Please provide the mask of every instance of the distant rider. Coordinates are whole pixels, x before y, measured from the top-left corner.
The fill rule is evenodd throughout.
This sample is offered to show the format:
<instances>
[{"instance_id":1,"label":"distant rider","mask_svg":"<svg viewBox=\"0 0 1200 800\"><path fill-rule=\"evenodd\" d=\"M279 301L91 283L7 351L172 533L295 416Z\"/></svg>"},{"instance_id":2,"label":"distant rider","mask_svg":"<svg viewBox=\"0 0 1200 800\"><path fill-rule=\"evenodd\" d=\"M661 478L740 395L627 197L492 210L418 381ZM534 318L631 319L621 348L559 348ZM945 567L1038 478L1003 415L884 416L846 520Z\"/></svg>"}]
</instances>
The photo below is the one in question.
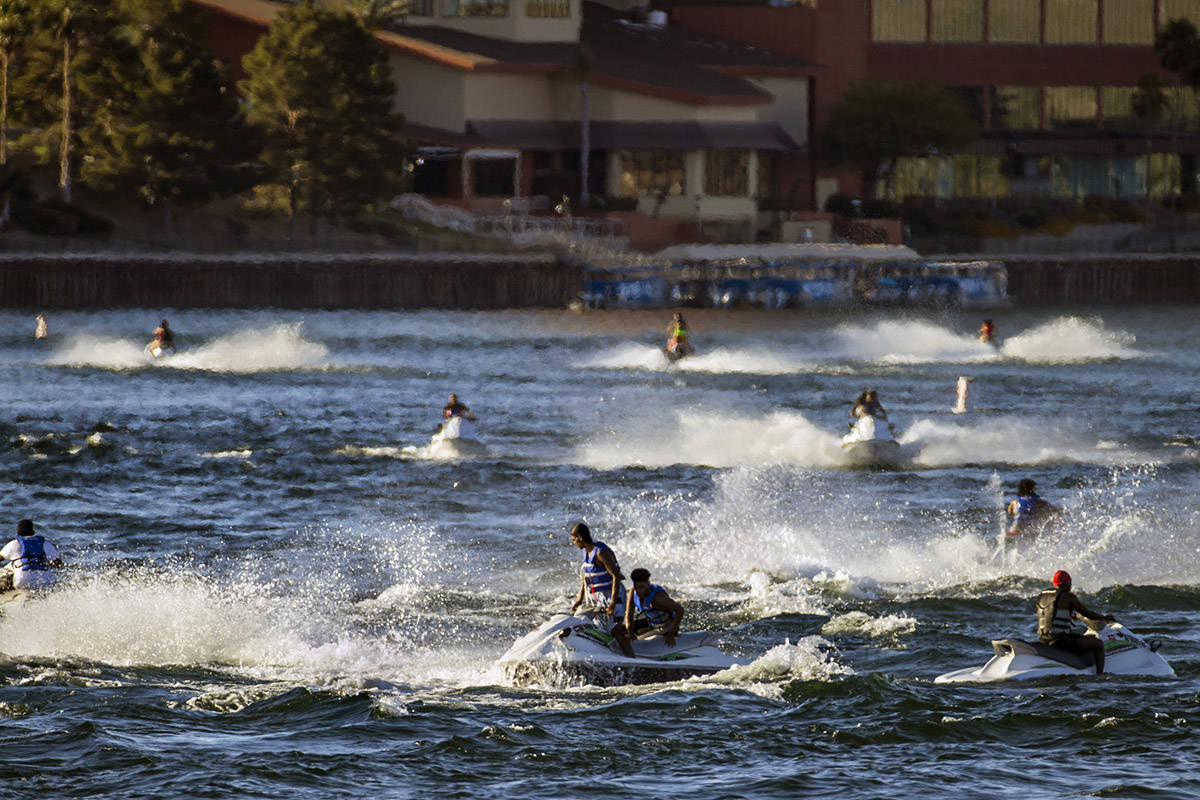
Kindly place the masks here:
<instances>
[{"instance_id":1,"label":"distant rider","mask_svg":"<svg viewBox=\"0 0 1200 800\"><path fill-rule=\"evenodd\" d=\"M986 318L978 331L979 337L979 342L983 343L992 344L996 344L996 327L991 318Z\"/></svg>"},{"instance_id":2,"label":"distant rider","mask_svg":"<svg viewBox=\"0 0 1200 800\"><path fill-rule=\"evenodd\" d=\"M685 613L683 607L675 601L659 586L651 584L649 571L643 568L637 568L632 571L630 576L633 586L629 593L625 614L625 627L635 638L648 631L661 632L668 647L674 647L680 625ZM635 619L635 613L642 615Z\"/></svg>"},{"instance_id":3,"label":"distant rider","mask_svg":"<svg viewBox=\"0 0 1200 800\"><path fill-rule=\"evenodd\" d=\"M695 350L688 341L689 331L687 324L680 312L674 312L668 328L668 342L665 349L667 353L679 358L692 354Z\"/></svg>"},{"instance_id":4,"label":"distant rider","mask_svg":"<svg viewBox=\"0 0 1200 800\"><path fill-rule=\"evenodd\" d=\"M1025 478L1018 483L1017 497L1008 504L1007 511L1011 521L1005 533L1006 537L1032 537L1045 530L1060 511L1057 507L1039 497L1035 492L1036 484L1032 479Z\"/></svg>"},{"instance_id":5,"label":"distant rider","mask_svg":"<svg viewBox=\"0 0 1200 800\"><path fill-rule=\"evenodd\" d=\"M41 536L36 534L32 520L22 519L17 524L17 538L8 542L0 552L0 559L11 561L11 571L0 577L0 590L37 590L50 588L55 582L55 575L49 570L64 567L59 551Z\"/></svg>"},{"instance_id":6,"label":"distant rider","mask_svg":"<svg viewBox=\"0 0 1200 800\"><path fill-rule=\"evenodd\" d=\"M469 408L459 402L456 394L450 394L446 405L443 409L443 417L447 419L458 416L471 421L475 421L475 417Z\"/></svg>"},{"instance_id":7,"label":"distant rider","mask_svg":"<svg viewBox=\"0 0 1200 800\"><path fill-rule=\"evenodd\" d=\"M857 419L861 417L870 416L880 419L887 420L887 413L880 404L877 392L874 390L866 390L855 401L852 411L852 416Z\"/></svg>"},{"instance_id":8,"label":"distant rider","mask_svg":"<svg viewBox=\"0 0 1200 800\"><path fill-rule=\"evenodd\" d=\"M614 552L605 543L593 541L590 529L584 522L573 525L570 534L572 543L584 551L579 594L571 608L572 614L580 605L591 604L608 617L601 620L627 657L634 657L626 626L620 620L626 616L622 574Z\"/></svg>"},{"instance_id":9,"label":"distant rider","mask_svg":"<svg viewBox=\"0 0 1200 800\"><path fill-rule=\"evenodd\" d=\"M1102 615L1085 608L1071 590L1072 582L1071 576L1064 570L1059 570L1051 577L1055 588L1042 592L1037 601L1039 641L1044 644L1064 649L1077 654L1091 653L1094 659L1096 675L1102 674L1104 670L1105 655L1104 644L1099 637L1078 634L1072 624L1075 613L1090 620L1113 622L1113 615Z\"/></svg>"},{"instance_id":10,"label":"distant rider","mask_svg":"<svg viewBox=\"0 0 1200 800\"><path fill-rule=\"evenodd\" d=\"M47 320L44 314L38 313L35 319L35 328L34 339L45 339L48 335L48 325Z\"/></svg>"},{"instance_id":11,"label":"distant rider","mask_svg":"<svg viewBox=\"0 0 1200 800\"><path fill-rule=\"evenodd\" d=\"M159 325L155 330L151 341L149 347L153 348L157 347L161 352L165 352L169 350L172 354L176 352L175 342L175 334L170 328L167 319L162 319Z\"/></svg>"}]
</instances>

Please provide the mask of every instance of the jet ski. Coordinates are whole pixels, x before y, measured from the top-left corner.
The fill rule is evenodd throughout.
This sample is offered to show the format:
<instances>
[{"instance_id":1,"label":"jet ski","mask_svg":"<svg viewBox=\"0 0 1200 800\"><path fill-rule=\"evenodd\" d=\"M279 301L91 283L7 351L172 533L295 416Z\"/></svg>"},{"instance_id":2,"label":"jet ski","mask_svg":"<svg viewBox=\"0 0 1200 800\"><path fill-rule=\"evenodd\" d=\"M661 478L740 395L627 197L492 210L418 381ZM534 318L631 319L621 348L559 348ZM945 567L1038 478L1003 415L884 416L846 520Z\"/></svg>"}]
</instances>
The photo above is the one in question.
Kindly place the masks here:
<instances>
[{"instance_id":1,"label":"jet ski","mask_svg":"<svg viewBox=\"0 0 1200 800\"><path fill-rule=\"evenodd\" d=\"M668 342L663 351L669 363L674 363L690 355L694 354L695 350L690 344L673 339Z\"/></svg>"},{"instance_id":2,"label":"jet ski","mask_svg":"<svg viewBox=\"0 0 1200 800\"><path fill-rule=\"evenodd\" d=\"M145 346L144 351L147 356L156 360L171 355L175 355L177 351L173 345L164 343L157 340L153 340Z\"/></svg>"},{"instance_id":3,"label":"jet ski","mask_svg":"<svg viewBox=\"0 0 1200 800\"><path fill-rule=\"evenodd\" d=\"M613 637L601 627L592 612L583 612L576 616L561 614L554 616L517 641L497 662L511 683L521 685L572 682L608 686L664 682L714 673L750 662L727 655L717 648L715 635L701 631L679 633L672 648L659 633L651 633L631 642L636 658L624 656Z\"/></svg>"},{"instance_id":4,"label":"jet ski","mask_svg":"<svg viewBox=\"0 0 1200 800\"><path fill-rule=\"evenodd\" d=\"M992 642L995 655L984 666L974 669L962 669L935 677L935 683L990 682L1009 680L1025 680L1064 675L1095 675L1094 663L1091 654L1078 655L1069 651L1039 643L1016 639L1000 639ZM1105 674L1171 677L1176 673L1157 651L1160 643L1147 641L1119 623L1089 622L1088 635L1098 636L1105 645Z\"/></svg>"},{"instance_id":5,"label":"jet ski","mask_svg":"<svg viewBox=\"0 0 1200 800\"><path fill-rule=\"evenodd\" d=\"M447 459L477 457L487 453L487 448L478 437L474 423L465 417L455 415L445 420L431 439L428 449L429 457Z\"/></svg>"},{"instance_id":6,"label":"jet ski","mask_svg":"<svg viewBox=\"0 0 1200 800\"><path fill-rule=\"evenodd\" d=\"M842 437L842 448L849 464L856 466L868 466L896 464L902 460L900 446L887 423L880 424L874 416L866 415L857 418L853 424L850 432Z\"/></svg>"}]
</instances>

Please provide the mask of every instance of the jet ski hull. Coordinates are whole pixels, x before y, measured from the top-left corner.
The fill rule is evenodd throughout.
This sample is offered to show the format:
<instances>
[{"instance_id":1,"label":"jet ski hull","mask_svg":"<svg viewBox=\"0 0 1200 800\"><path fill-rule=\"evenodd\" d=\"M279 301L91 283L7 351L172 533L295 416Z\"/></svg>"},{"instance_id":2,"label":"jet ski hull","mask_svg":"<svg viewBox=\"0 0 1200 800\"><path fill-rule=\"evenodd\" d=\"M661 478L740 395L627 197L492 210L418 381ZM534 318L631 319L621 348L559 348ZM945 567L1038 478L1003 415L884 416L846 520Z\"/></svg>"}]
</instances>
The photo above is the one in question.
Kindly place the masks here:
<instances>
[{"instance_id":1,"label":"jet ski hull","mask_svg":"<svg viewBox=\"0 0 1200 800\"><path fill-rule=\"evenodd\" d=\"M993 640L994 657L980 668L956 670L936 677L934 683L989 682L1012 680L1030 680L1047 677L1074 675L1089 676L1095 674L1093 661L1090 655L1080 655L1039 643L1015 639ZM1175 672L1166 660L1157 653L1157 647L1118 623L1112 623L1100 631L1090 634L1099 636L1105 644L1105 674L1140 675L1162 677L1173 677Z\"/></svg>"},{"instance_id":2,"label":"jet ski hull","mask_svg":"<svg viewBox=\"0 0 1200 800\"><path fill-rule=\"evenodd\" d=\"M589 616L557 615L517 641L498 662L509 682L515 685L561 685L590 684L608 686L665 682L719 672L748 662L725 654L716 647L715 637L706 632L680 633L673 647L669 647L659 634L632 641L635 658L626 657L619 650L612 637Z\"/></svg>"},{"instance_id":3,"label":"jet ski hull","mask_svg":"<svg viewBox=\"0 0 1200 800\"><path fill-rule=\"evenodd\" d=\"M478 457L487 454L487 447L480 441L475 432L474 424L466 418L455 416L445 421L437 433L432 437L428 449L429 456L433 458L449 459Z\"/></svg>"},{"instance_id":4,"label":"jet ski hull","mask_svg":"<svg viewBox=\"0 0 1200 800\"><path fill-rule=\"evenodd\" d=\"M899 443L893 440L875 440L847 443L843 443L842 447L847 463L853 466L891 465L897 464L903 461Z\"/></svg>"}]
</instances>

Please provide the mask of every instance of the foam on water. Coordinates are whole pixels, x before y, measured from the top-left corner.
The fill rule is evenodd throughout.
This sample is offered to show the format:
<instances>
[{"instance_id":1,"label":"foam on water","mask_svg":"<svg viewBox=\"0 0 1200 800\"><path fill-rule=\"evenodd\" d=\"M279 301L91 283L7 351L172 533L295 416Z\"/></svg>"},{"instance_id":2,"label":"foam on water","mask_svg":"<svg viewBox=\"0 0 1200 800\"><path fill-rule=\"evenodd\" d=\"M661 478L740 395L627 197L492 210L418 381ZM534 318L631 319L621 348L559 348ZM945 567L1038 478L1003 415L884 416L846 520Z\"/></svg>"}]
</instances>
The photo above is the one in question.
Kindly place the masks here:
<instances>
[{"instance_id":1,"label":"foam on water","mask_svg":"<svg viewBox=\"0 0 1200 800\"><path fill-rule=\"evenodd\" d=\"M720 374L747 374L780 375L806 372L814 368L815 361L781 349L719 347L709 350L703 350L671 365L661 348L638 343L627 342L604 352L583 363L583 368L600 369L624 369L661 371L669 368L675 371Z\"/></svg>"},{"instance_id":2,"label":"foam on water","mask_svg":"<svg viewBox=\"0 0 1200 800\"><path fill-rule=\"evenodd\" d=\"M319 365L328 354L325 345L304 339L302 322L250 329L219 337L196 347L185 344L179 353L154 359L144 351L145 344L122 339L88 334L74 337L44 362L51 366L92 367L121 370L150 367L240 373L308 368Z\"/></svg>"},{"instance_id":3,"label":"foam on water","mask_svg":"<svg viewBox=\"0 0 1200 800\"><path fill-rule=\"evenodd\" d=\"M1110 464L1141 463L1153 457L1125 447L1112 447L1098 439L1089 429L1085 420L1057 419L1050 421L1019 417L989 415L965 420L917 419L897 437L918 466L937 467L973 463L995 463L1032 465L1076 462Z\"/></svg>"},{"instance_id":4,"label":"foam on water","mask_svg":"<svg viewBox=\"0 0 1200 800\"><path fill-rule=\"evenodd\" d=\"M915 364L937 362L966 363L992 361L999 358L994 347L980 342L972 335L956 332L934 323L921 320L887 320L868 325L845 324L834 330L835 352L840 357L856 360L893 364Z\"/></svg>"},{"instance_id":5,"label":"foam on water","mask_svg":"<svg viewBox=\"0 0 1200 800\"><path fill-rule=\"evenodd\" d=\"M828 640L818 636L806 636L794 643L786 642L776 645L748 664L736 666L710 676L694 679L699 682L708 683L742 684L768 682L773 685L782 680L829 681L856 674L853 669L837 660L833 646ZM772 689L769 693L774 695L777 690Z\"/></svg>"},{"instance_id":6,"label":"foam on water","mask_svg":"<svg viewBox=\"0 0 1200 800\"><path fill-rule=\"evenodd\" d=\"M674 464L695 464L722 467L750 464L789 463L810 466L835 466L843 462L839 436L814 425L798 412L776 411L756 416L725 414L700 410L684 410L658 419L653 428L626 428L583 444L576 455L578 463L604 469L611 469L629 465L656 467Z\"/></svg>"},{"instance_id":7,"label":"foam on water","mask_svg":"<svg viewBox=\"0 0 1200 800\"><path fill-rule=\"evenodd\" d=\"M1069 316L1058 318L1005 339L1002 348L1003 355L1037 363L1071 363L1112 359L1134 359L1146 355L1133 347L1136 338L1127 332L1107 329L1100 318L1086 319Z\"/></svg>"},{"instance_id":8,"label":"foam on water","mask_svg":"<svg viewBox=\"0 0 1200 800\"><path fill-rule=\"evenodd\" d=\"M822 628L822 633L827 636L840 635L862 636L875 639L892 638L914 632L917 626L917 620L905 615L885 615L877 618L861 611L852 611L832 617Z\"/></svg>"}]
</instances>

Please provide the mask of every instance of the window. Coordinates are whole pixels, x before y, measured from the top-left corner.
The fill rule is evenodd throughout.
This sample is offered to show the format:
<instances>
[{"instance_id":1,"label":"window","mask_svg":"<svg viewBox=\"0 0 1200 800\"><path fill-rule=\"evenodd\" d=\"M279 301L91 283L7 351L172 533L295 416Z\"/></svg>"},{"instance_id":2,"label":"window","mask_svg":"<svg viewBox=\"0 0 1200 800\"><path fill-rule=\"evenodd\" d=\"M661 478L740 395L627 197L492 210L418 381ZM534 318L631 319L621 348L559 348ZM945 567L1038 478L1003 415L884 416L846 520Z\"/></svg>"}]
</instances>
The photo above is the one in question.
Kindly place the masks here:
<instances>
[{"instance_id":1,"label":"window","mask_svg":"<svg viewBox=\"0 0 1200 800\"><path fill-rule=\"evenodd\" d=\"M734 196L743 197L749 194L748 178L749 150L710 150L706 152L705 175L705 194L712 196Z\"/></svg>"},{"instance_id":2,"label":"window","mask_svg":"<svg viewBox=\"0 0 1200 800\"><path fill-rule=\"evenodd\" d=\"M533 18L565 18L571 16L570 0L526 0L526 16Z\"/></svg>"},{"instance_id":3,"label":"window","mask_svg":"<svg viewBox=\"0 0 1200 800\"><path fill-rule=\"evenodd\" d=\"M926 0L874 0L872 18L872 37L875 42L925 42L927 33Z\"/></svg>"},{"instance_id":4,"label":"window","mask_svg":"<svg viewBox=\"0 0 1200 800\"><path fill-rule=\"evenodd\" d=\"M1154 11L1154 0L1104 0L1103 35L1104 44L1153 45L1155 35L1153 15Z\"/></svg>"},{"instance_id":5,"label":"window","mask_svg":"<svg viewBox=\"0 0 1200 800\"><path fill-rule=\"evenodd\" d=\"M989 41L996 43L1013 43L1036 44L1041 42L1041 0L989 0Z\"/></svg>"},{"instance_id":6,"label":"window","mask_svg":"<svg viewBox=\"0 0 1200 800\"><path fill-rule=\"evenodd\" d=\"M1137 127L1138 123L1133 110L1133 100L1135 87L1102 87L1101 92L1104 126L1109 129L1127 129Z\"/></svg>"},{"instance_id":7,"label":"window","mask_svg":"<svg viewBox=\"0 0 1200 800\"><path fill-rule=\"evenodd\" d=\"M508 0L442 0L442 16L450 17L508 16Z\"/></svg>"},{"instance_id":8,"label":"window","mask_svg":"<svg viewBox=\"0 0 1200 800\"><path fill-rule=\"evenodd\" d=\"M1045 22L1045 44L1091 44L1097 42L1098 0L1045 0L1046 17Z\"/></svg>"},{"instance_id":9,"label":"window","mask_svg":"<svg viewBox=\"0 0 1200 800\"><path fill-rule=\"evenodd\" d=\"M407 12L409 16L430 17L435 16L435 4L434 0L410 0L407 8Z\"/></svg>"},{"instance_id":10,"label":"window","mask_svg":"<svg viewBox=\"0 0 1200 800\"><path fill-rule=\"evenodd\" d=\"M1064 128L1095 127L1098 109L1096 88L1091 87L1046 87L1046 103L1047 123L1049 128Z\"/></svg>"},{"instance_id":11,"label":"window","mask_svg":"<svg viewBox=\"0 0 1200 800\"><path fill-rule=\"evenodd\" d=\"M905 157L897 159L890 184L891 199L901 200L909 196L965 197L1007 197L1011 192L1010 179L1002 172L1003 157L998 155L961 155L946 157Z\"/></svg>"},{"instance_id":12,"label":"window","mask_svg":"<svg viewBox=\"0 0 1200 800\"><path fill-rule=\"evenodd\" d=\"M931 13L931 40L935 42L981 42L983 38L983 0L932 0Z\"/></svg>"},{"instance_id":13,"label":"window","mask_svg":"<svg viewBox=\"0 0 1200 800\"><path fill-rule=\"evenodd\" d=\"M1017 86L997 86L993 95L992 112L992 124L994 128L1014 130L1033 130L1041 127L1041 93L1039 87Z\"/></svg>"},{"instance_id":14,"label":"window","mask_svg":"<svg viewBox=\"0 0 1200 800\"><path fill-rule=\"evenodd\" d=\"M1165 26L1166 22L1172 19L1187 19L1200 25L1200 0L1161 0L1160 13L1160 24Z\"/></svg>"},{"instance_id":15,"label":"window","mask_svg":"<svg viewBox=\"0 0 1200 800\"><path fill-rule=\"evenodd\" d=\"M515 169L516 163L514 159L477 159L471 161L471 166L474 176L474 194L480 197L493 196L512 197L515 193Z\"/></svg>"},{"instance_id":16,"label":"window","mask_svg":"<svg viewBox=\"0 0 1200 800\"><path fill-rule=\"evenodd\" d=\"M619 155L621 167L621 195L626 196L638 196L659 194L664 192L670 195L683 195L686 190L684 159L682 151L654 150L652 151L620 151Z\"/></svg>"}]
</instances>

